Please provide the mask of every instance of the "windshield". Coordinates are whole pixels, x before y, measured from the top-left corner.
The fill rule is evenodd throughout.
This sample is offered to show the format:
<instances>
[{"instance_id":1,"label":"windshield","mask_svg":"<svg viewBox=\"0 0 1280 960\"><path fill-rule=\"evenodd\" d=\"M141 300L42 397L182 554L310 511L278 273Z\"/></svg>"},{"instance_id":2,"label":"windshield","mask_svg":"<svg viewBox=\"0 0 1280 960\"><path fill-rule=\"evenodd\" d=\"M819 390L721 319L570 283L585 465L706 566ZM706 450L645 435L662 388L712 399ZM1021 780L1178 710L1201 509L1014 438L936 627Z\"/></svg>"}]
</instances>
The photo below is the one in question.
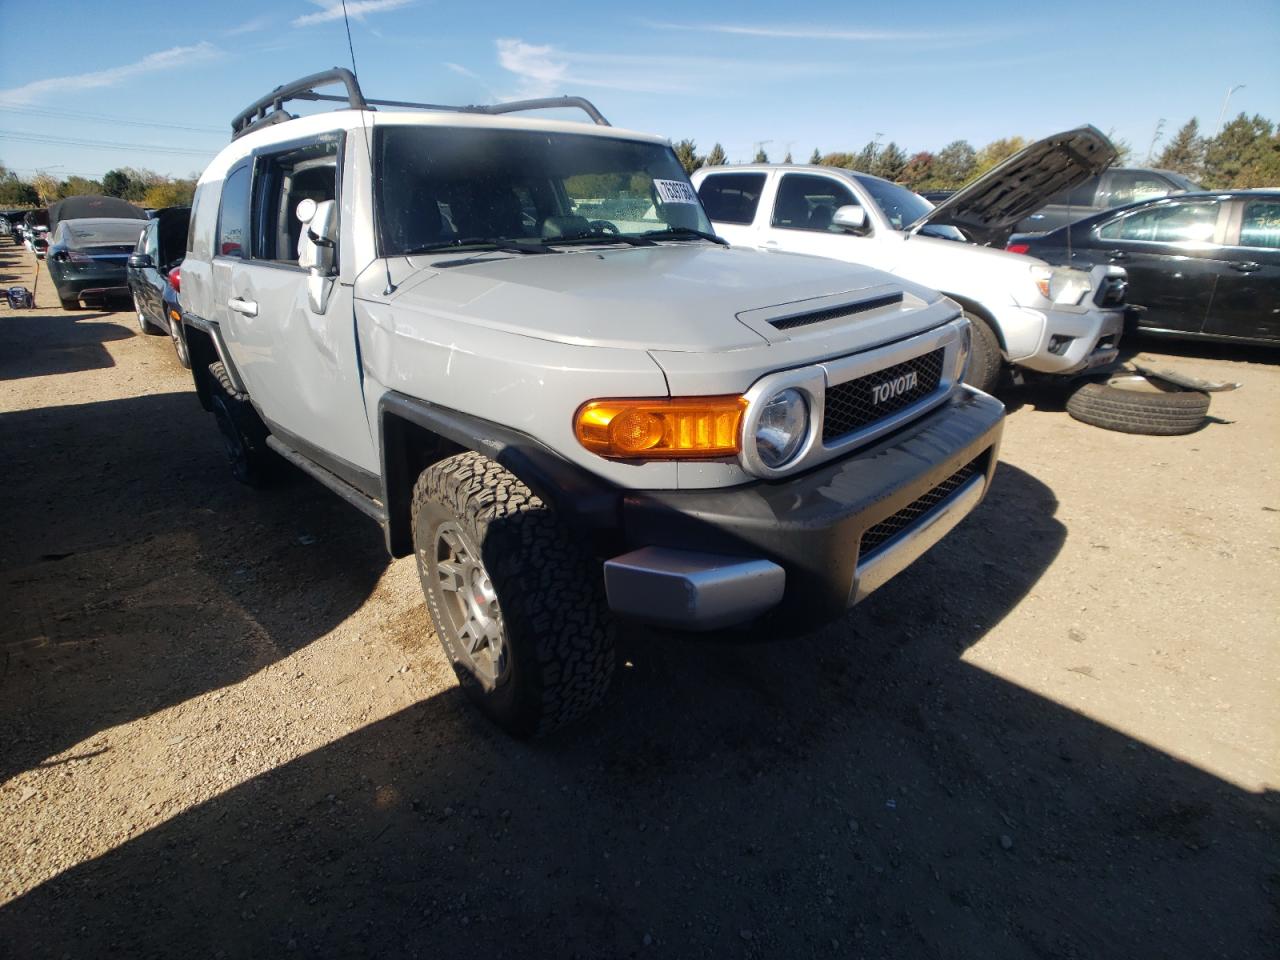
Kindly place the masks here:
<instances>
[{"instance_id":1,"label":"windshield","mask_svg":"<svg viewBox=\"0 0 1280 960\"><path fill-rule=\"evenodd\" d=\"M375 130L375 176L381 255L392 256L442 247L499 242L536 245L574 238L642 237L668 231L714 231L670 146L593 135L430 126L389 126Z\"/></svg>"},{"instance_id":2,"label":"windshield","mask_svg":"<svg viewBox=\"0 0 1280 960\"><path fill-rule=\"evenodd\" d=\"M135 244L147 221L128 219L88 219L86 220L64 221L64 235L68 244L77 247L84 247L98 245Z\"/></svg>"}]
</instances>

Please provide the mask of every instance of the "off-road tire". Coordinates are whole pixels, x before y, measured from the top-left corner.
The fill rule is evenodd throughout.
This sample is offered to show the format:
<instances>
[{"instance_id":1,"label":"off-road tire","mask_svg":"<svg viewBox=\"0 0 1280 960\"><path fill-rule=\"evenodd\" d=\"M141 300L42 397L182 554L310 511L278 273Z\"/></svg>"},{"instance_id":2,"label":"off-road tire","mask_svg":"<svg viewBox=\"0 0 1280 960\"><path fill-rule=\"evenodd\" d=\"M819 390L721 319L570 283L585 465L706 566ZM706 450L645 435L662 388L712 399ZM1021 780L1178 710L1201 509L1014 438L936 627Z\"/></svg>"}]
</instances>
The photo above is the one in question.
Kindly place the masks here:
<instances>
[{"instance_id":1,"label":"off-road tire","mask_svg":"<svg viewBox=\"0 0 1280 960\"><path fill-rule=\"evenodd\" d=\"M1100 382L1086 382L1072 393L1066 403L1067 412L1079 421L1105 429L1133 434L1172 436L1188 434L1200 428L1209 409L1210 397L1205 392L1165 388L1151 380L1151 391L1127 389Z\"/></svg>"},{"instance_id":2,"label":"off-road tire","mask_svg":"<svg viewBox=\"0 0 1280 960\"><path fill-rule=\"evenodd\" d=\"M252 487L265 486L275 473L276 458L266 444L268 430L250 403L247 395L236 391L223 363L219 360L208 366L211 405L221 433L234 476L241 482Z\"/></svg>"},{"instance_id":3,"label":"off-road tire","mask_svg":"<svg viewBox=\"0 0 1280 960\"><path fill-rule=\"evenodd\" d=\"M968 384L987 393L993 392L998 385L1004 362L997 335L985 319L966 310L963 315L970 321L972 330L971 345L968 368L964 380Z\"/></svg>"},{"instance_id":4,"label":"off-road tire","mask_svg":"<svg viewBox=\"0 0 1280 960\"><path fill-rule=\"evenodd\" d=\"M59 296L60 304L63 310L72 311L78 311L81 309L79 299L74 297L72 298L68 298Z\"/></svg>"},{"instance_id":5,"label":"off-road tire","mask_svg":"<svg viewBox=\"0 0 1280 960\"><path fill-rule=\"evenodd\" d=\"M603 701L615 669L614 634L599 570L567 525L515 475L493 460L471 451L444 459L423 471L415 486L411 506L415 553L428 609L434 628L466 694L485 714L508 733L521 738L543 735L589 713ZM442 524L455 523L479 548L481 558L497 594L508 654L505 668L489 691L471 671L444 609L436 556L437 534Z\"/></svg>"}]
</instances>

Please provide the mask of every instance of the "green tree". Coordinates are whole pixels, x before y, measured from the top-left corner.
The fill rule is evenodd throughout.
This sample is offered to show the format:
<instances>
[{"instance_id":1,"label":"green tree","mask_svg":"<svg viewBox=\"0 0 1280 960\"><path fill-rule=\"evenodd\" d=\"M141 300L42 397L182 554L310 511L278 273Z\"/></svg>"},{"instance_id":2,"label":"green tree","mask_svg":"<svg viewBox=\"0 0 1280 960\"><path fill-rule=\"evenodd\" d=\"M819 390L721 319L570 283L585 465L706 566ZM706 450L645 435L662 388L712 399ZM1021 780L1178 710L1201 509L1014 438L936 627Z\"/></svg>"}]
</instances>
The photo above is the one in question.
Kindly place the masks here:
<instances>
[{"instance_id":1,"label":"green tree","mask_svg":"<svg viewBox=\"0 0 1280 960\"><path fill-rule=\"evenodd\" d=\"M1184 124L1162 150L1155 161L1157 168L1172 170L1196 180L1200 178L1203 172L1206 142L1200 135L1198 121L1194 116Z\"/></svg>"},{"instance_id":2,"label":"green tree","mask_svg":"<svg viewBox=\"0 0 1280 960\"><path fill-rule=\"evenodd\" d=\"M885 147L878 152L871 172L878 176L891 181L897 181L901 176L906 166L908 158L904 152L891 140Z\"/></svg>"},{"instance_id":3,"label":"green tree","mask_svg":"<svg viewBox=\"0 0 1280 960\"><path fill-rule=\"evenodd\" d=\"M976 151L966 140L955 140L936 153L934 165L934 180L932 185L942 188L955 188L973 178L976 167Z\"/></svg>"},{"instance_id":4,"label":"green tree","mask_svg":"<svg viewBox=\"0 0 1280 960\"><path fill-rule=\"evenodd\" d=\"M706 158L698 156L696 152L696 142L690 139L684 139L674 144L674 148L677 158L687 174L692 174L695 170L704 165Z\"/></svg>"},{"instance_id":5,"label":"green tree","mask_svg":"<svg viewBox=\"0 0 1280 960\"><path fill-rule=\"evenodd\" d=\"M793 162L791 151L787 151L782 162L785 164L792 164Z\"/></svg>"},{"instance_id":6,"label":"green tree","mask_svg":"<svg viewBox=\"0 0 1280 960\"><path fill-rule=\"evenodd\" d=\"M72 175L63 180L59 186L59 196L63 198L68 197L90 195L88 196L103 195L103 184L99 181L76 175Z\"/></svg>"},{"instance_id":7,"label":"green tree","mask_svg":"<svg viewBox=\"0 0 1280 960\"><path fill-rule=\"evenodd\" d=\"M173 180L168 182L156 183L149 187L141 201L145 207L155 208L190 205L194 194L195 182L191 180Z\"/></svg>"},{"instance_id":8,"label":"green tree","mask_svg":"<svg viewBox=\"0 0 1280 960\"><path fill-rule=\"evenodd\" d=\"M869 141L854 158L851 169L870 173L876 168L879 151L879 145L874 141Z\"/></svg>"},{"instance_id":9,"label":"green tree","mask_svg":"<svg viewBox=\"0 0 1280 960\"><path fill-rule=\"evenodd\" d=\"M32 185L24 181L15 173L0 163L0 206L7 207L17 207L36 206L40 203L38 194Z\"/></svg>"},{"instance_id":10,"label":"green tree","mask_svg":"<svg viewBox=\"0 0 1280 960\"><path fill-rule=\"evenodd\" d=\"M823 163L823 157L819 149L815 147L808 162L814 165L819 165Z\"/></svg>"},{"instance_id":11,"label":"green tree","mask_svg":"<svg viewBox=\"0 0 1280 960\"><path fill-rule=\"evenodd\" d=\"M764 149L761 147L756 150L753 159L753 163L768 163L769 159L767 154Z\"/></svg>"},{"instance_id":12,"label":"green tree","mask_svg":"<svg viewBox=\"0 0 1280 960\"><path fill-rule=\"evenodd\" d=\"M727 157L721 144L716 142L706 158L705 165L712 166L725 165L727 162Z\"/></svg>"},{"instance_id":13,"label":"green tree","mask_svg":"<svg viewBox=\"0 0 1280 960\"><path fill-rule=\"evenodd\" d=\"M1259 115L1249 116L1242 112L1223 127L1217 135L1206 144L1203 184L1210 189L1256 187L1275 185L1280 174L1280 159L1277 155L1278 145L1275 128L1272 122Z\"/></svg>"},{"instance_id":14,"label":"green tree","mask_svg":"<svg viewBox=\"0 0 1280 960\"><path fill-rule=\"evenodd\" d=\"M47 205L60 198L59 190L60 186L60 181L48 173L40 172L33 176L30 182L37 194L40 205Z\"/></svg>"},{"instance_id":15,"label":"green tree","mask_svg":"<svg viewBox=\"0 0 1280 960\"><path fill-rule=\"evenodd\" d=\"M105 173L102 179L102 187L104 195L124 199L137 199L134 195L136 192L135 183L128 173L119 169L114 169Z\"/></svg>"}]
</instances>

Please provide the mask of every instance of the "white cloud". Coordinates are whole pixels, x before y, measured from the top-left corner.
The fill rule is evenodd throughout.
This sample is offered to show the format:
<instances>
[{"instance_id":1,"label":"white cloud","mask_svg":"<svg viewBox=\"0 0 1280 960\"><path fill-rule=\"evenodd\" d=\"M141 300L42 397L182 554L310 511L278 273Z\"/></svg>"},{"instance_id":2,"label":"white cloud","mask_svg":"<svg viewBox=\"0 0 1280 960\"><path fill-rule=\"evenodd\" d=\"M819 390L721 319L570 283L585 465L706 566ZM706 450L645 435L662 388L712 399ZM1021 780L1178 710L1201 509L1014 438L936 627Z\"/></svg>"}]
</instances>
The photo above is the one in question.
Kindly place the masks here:
<instances>
[{"instance_id":1,"label":"white cloud","mask_svg":"<svg viewBox=\"0 0 1280 960\"><path fill-rule=\"evenodd\" d=\"M193 46L176 47L150 54L135 62L99 71L42 79L18 87L0 90L0 99L11 105L31 103L51 94L115 86L135 76L182 67L219 58L225 54L206 40Z\"/></svg>"},{"instance_id":2,"label":"white cloud","mask_svg":"<svg viewBox=\"0 0 1280 960\"><path fill-rule=\"evenodd\" d=\"M260 31L270 25L272 21L272 17L265 15L261 15L248 20L238 25L223 31L223 36L237 36Z\"/></svg>"},{"instance_id":3,"label":"white cloud","mask_svg":"<svg viewBox=\"0 0 1280 960\"><path fill-rule=\"evenodd\" d=\"M815 26L712 24L693 24L646 21L646 25L656 29L679 31L704 32L733 35L796 39L863 41L931 40L955 35L936 32L912 32L854 29L833 29Z\"/></svg>"},{"instance_id":4,"label":"white cloud","mask_svg":"<svg viewBox=\"0 0 1280 960\"><path fill-rule=\"evenodd\" d=\"M346 4L346 13L350 19L362 21L367 15L401 8L409 5L414 0L352 0ZM292 26L306 26L343 19L344 11L341 0L310 0L314 5L321 7L319 11L297 17L292 22Z\"/></svg>"},{"instance_id":5,"label":"white cloud","mask_svg":"<svg viewBox=\"0 0 1280 960\"><path fill-rule=\"evenodd\" d=\"M703 92L720 89L747 71L752 77L773 79L791 76L824 76L847 69L845 64L813 61L770 61L664 55L593 53L565 50L549 45L531 44L519 39L503 38L496 41L499 64L519 79L519 87L510 97L540 97L567 93L580 88L609 89L658 94Z\"/></svg>"},{"instance_id":6,"label":"white cloud","mask_svg":"<svg viewBox=\"0 0 1280 960\"><path fill-rule=\"evenodd\" d=\"M444 66L457 74L471 78L478 79L478 75L473 71L460 64L449 62L444 62Z\"/></svg>"}]
</instances>

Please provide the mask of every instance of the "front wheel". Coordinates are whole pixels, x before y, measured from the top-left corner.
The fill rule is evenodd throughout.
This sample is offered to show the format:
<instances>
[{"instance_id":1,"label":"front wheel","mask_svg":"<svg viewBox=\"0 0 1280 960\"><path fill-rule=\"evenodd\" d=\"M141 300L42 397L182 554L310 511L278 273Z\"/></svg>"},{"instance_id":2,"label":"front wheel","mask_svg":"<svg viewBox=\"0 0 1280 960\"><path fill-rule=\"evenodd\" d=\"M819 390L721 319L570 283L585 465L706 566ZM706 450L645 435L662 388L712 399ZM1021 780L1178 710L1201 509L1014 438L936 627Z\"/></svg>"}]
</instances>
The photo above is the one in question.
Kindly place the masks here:
<instances>
[{"instance_id":1,"label":"front wheel","mask_svg":"<svg viewBox=\"0 0 1280 960\"><path fill-rule=\"evenodd\" d=\"M969 385L988 393L992 393L998 384L1003 365L1003 360L998 339L993 329L982 317L964 310L964 315L970 322L972 330L971 347L968 369L964 379Z\"/></svg>"},{"instance_id":2,"label":"front wheel","mask_svg":"<svg viewBox=\"0 0 1280 960\"><path fill-rule=\"evenodd\" d=\"M170 334L178 361L182 367L189 369L191 365L190 354L180 320L170 319Z\"/></svg>"},{"instance_id":3,"label":"front wheel","mask_svg":"<svg viewBox=\"0 0 1280 960\"><path fill-rule=\"evenodd\" d=\"M433 626L466 694L488 717L513 736L524 737L545 734L589 712L604 699L614 672L613 632L599 572L570 530L519 478L491 459L470 451L438 462L423 472L415 487L412 506L413 534L419 574Z\"/></svg>"}]
</instances>

